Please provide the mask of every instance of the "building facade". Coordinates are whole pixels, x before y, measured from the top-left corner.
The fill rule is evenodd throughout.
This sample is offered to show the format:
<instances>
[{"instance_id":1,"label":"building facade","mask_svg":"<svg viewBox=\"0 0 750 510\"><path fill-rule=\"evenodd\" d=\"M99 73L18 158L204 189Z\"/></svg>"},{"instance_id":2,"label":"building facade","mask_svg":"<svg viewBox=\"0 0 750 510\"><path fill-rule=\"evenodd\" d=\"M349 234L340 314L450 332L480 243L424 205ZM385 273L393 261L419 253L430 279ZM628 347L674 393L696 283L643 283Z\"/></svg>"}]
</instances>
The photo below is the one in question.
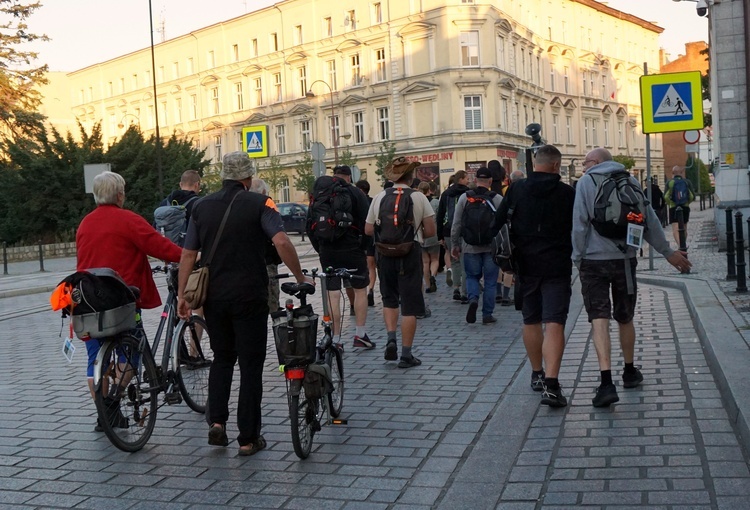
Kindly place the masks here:
<instances>
[{"instance_id":1,"label":"building facade","mask_svg":"<svg viewBox=\"0 0 750 510\"><path fill-rule=\"evenodd\" d=\"M148 48L66 74L65 85L68 97L70 114L88 129L100 121L106 144L120 137L129 124L137 123L145 134L153 133L158 121L160 136L188 136L216 164L227 151L244 150L258 156L261 169L274 156L290 176L276 195L279 200L304 200L304 193L291 187L293 168L318 140L327 148L323 162L330 169L336 155L349 151L363 174L377 188L376 157L393 144L396 153L421 161L420 178L438 180L444 189L449 175L460 169L473 170L495 158L509 170L523 167L524 151L532 142L523 132L529 123L541 123L543 139L559 147L564 156L565 180L580 174L584 154L596 145L636 159L635 173L645 171L645 137L642 133L638 79L646 61L651 69L658 69L658 36L662 28L592 0L351 0L344 6L330 0L286 0L269 7L155 45L156 99L154 95L151 54ZM652 160L663 168L660 136L652 138Z\"/></svg>"}]
</instances>

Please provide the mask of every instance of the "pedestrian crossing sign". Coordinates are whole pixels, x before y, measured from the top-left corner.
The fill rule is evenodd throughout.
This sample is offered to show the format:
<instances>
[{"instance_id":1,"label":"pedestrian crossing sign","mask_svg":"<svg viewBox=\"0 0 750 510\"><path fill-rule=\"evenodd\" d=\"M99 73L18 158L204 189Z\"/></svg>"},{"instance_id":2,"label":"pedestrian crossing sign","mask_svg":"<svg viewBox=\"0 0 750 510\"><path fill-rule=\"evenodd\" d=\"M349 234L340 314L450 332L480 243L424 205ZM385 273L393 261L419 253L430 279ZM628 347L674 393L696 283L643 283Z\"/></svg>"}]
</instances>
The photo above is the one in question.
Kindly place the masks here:
<instances>
[{"instance_id":1,"label":"pedestrian crossing sign","mask_svg":"<svg viewBox=\"0 0 750 510\"><path fill-rule=\"evenodd\" d=\"M699 71L648 75L641 77L640 82L642 121L644 134L704 129L704 124L702 104L701 75Z\"/></svg>"},{"instance_id":2,"label":"pedestrian crossing sign","mask_svg":"<svg viewBox=\"0 0 750 510\"><path fill-rule=\"evenodd\" d=\"M268 126L249 126L242 129L242 134L243 148L251 158L268 157Z\"/></svg>"}]
</instances>

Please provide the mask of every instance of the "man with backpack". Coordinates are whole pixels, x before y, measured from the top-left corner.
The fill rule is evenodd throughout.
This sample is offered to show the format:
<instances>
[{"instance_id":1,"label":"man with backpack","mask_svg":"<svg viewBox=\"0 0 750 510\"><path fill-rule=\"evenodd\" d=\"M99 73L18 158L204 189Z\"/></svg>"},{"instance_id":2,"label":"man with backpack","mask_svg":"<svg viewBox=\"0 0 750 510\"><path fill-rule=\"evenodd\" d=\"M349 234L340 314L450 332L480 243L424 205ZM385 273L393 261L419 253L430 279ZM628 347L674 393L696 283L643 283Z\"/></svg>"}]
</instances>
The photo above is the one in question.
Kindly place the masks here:
<instances>
[{"instance_id":1,"label":"man with backpack","mask_svg":"<svg viewBox=\"0 0 750 510\"><path fill-rule=\"evenodd\" d=\"M368 210L368 200L362 191L351 184L351 168L345 165L335 166L333 176L322 176L316 179L313 189L313 196L308 209L307 232L313 246L320 256L321 267L357 269L355 275L363 277L349 280L354 292L354 306L356 325L353 347L357 348L372 349L375 345L366 334L367 300L369 281L369 273L366 256L366 238L363 233ZM327 283L329 300L333 322L333 343L341 343L341 311L340 306L342 282L340 278L331 278Z\"/></svg>"},{"instance_id":2,"label":"man with backpack","mask_svg":"<svg viewBox=\"0 0 750 510\"><path fill-rule=\"evenodd\" d=\"M451 259L450 268L446 270L446 286L453 286L453 299L464 304L468 303L466 281L463 272L463 257L453 260L451 240L451 231L455 210L455 206L460 196L469 190L468 185L468 173L464 170L459 170L452 176L454 183L446 189L440 197L436 220L439 242L444 245L446 252Z\"/></svg>"},{"instance_id":3,"label":"man with backpack","mask_svg":"<svg viewBox=\"0 0 750 510\"><path fill-rule=\"evenodd\" d=\"M201 177L197 170L186 170L181 177L179 185L180 189L173 191L161 202L154 212L154 226L174 243L180 246L184 245L184 237L187 231L187 226L194 203L198 199L201 186Z\"/></svg>"},{"instance_id":4,"label":"man with backpack","mask_svg":"<svg viewBox=\"0 0 750 510\"><path fill-rule=\"evenodd\" d=\"M425 314L425 304L422 289L423 270L421 249L416 240L416 233L422 227L425 238L436 235L434 212L426 196L411 189L410 185L414 177L414 169L419 166L420 162L410 162L404 157L398 157L384 169L384 176L395 184L374 197L367 216L365 234L375 237L376 257L387 337L384 359L391 361L398 359L397 330L400 306L401 316L402 349L398 368L408 368L421 365L421 361L412 354L412 347L417 325L417 316Z\"/></svg>"},{"instance_id":5,"label":"man with backpack","mask_svg":"<svg viewBox=\"0 0 750 510\"><path fill-rule=\"evenodd\" d=\"M492 179L490 170L482 166L476 173L476 189L468 191L461 196L456 205L451 231L452 256L456 260L462 253L464 260L464 270L466 275L469 306L466 316L467 323L475 323L479 301L480 279L484 278L484 285L482 309L482 324L491 324L497 322L493 315L494 310L499 269L493 260L491 250L495 214L502 200L502 196L490 190Z\"/></svg>"},{"instance_id":6,"label":"man with backpack","mask_svg":"<svg viewBox=\"0 0 750 510\"><path fill-rule=\"evenodd\" d=\"M671 249L655 213L647 201L637 181L626 172L624 166L612 160L612 156L606 149L596 148L587 154L583 164L587 171L578 182L574 205L572 243L572 259L579 271L584 301L600 368L601 382L592 401L594 407L607 407L619 400L611 371L611 344L609 330L610 317L618 322L620 342L625 365L622 376L624 388L636 388L643 380L643 375L634 364L635 330L633 322L637 295L635 270L640 239L644 239L671 264L681 271L692 267L684 253Z\"/></svg>"},{"instance_id":7,"label":"man with backpack","mask_svg":"<svg viewBox=\"0 0 750 510\"><path fill-rule=\"evenodd\" d=\"M667 183L664 195L664 199L668 207L669 218L669 222L672 226L673 236L678 247L680 247L678 217L677 219L677 207L681 208L683 220L685 228L685 242L687 242L687 226L690 214L690 203L694 200L695 196L691 182L685 178L685 167L679 166L674 166L672 170L673 178Z\"/></svg>"}]
</instances>

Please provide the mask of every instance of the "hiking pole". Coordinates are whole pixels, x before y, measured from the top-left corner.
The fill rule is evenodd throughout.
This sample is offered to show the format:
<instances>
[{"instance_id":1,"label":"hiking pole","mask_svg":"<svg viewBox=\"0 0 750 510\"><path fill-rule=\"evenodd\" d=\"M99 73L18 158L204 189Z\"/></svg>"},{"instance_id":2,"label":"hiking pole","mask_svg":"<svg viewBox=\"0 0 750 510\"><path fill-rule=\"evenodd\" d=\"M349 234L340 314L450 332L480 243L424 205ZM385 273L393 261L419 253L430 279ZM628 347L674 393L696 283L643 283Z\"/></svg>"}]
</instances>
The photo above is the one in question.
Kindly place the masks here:
<instances>
[{"instance_id":1,"label":"hiking pole","mask_svg":"<svg viewBox=\"0 0 750 510\"><path fill-rule=\"evenodd\" d=\"M726 209L726 225L727 247L727 273L726 280L736 280L734 247L734 237L732 217L732 209Z\"/></svg>"},{"instance_id":2,"label":"hiking pole","mask_svg":"<svg viewBox=\"0 0 750 510\"><path fill-rule=\"evenodd\" d=\"M736 241L736 254L737 276L737 292L747 292L745 264L744 251L744 231L742 221L743 215L741 211L737 211L735 215L736 225L736 231L735 235Z\"/></svg>"}]
</instances>

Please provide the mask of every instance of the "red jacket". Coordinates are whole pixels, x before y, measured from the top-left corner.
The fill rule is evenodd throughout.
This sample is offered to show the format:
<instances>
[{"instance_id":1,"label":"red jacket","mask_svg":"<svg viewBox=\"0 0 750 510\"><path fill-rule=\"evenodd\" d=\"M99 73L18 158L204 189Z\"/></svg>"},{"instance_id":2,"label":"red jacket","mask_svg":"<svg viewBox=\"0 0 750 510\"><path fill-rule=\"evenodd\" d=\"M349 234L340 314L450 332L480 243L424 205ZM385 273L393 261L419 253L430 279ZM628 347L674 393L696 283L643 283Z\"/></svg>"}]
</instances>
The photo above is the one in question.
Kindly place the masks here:
<instances>
[{"instance_id":1,"label":"red jacket","mask_svg":"<svg viewBox=\"0 0 750 510\"><path fill-rule=\"evenodd\" d=\"M107 267L114 269L127 283L140 288L140 298L137 305L145 309L155 308L161 305L161 299L153 279L147 255L169 262L179 262L182 249L157 232L145 219L133 212L114 205L100 205L83 219L78 228L76 237L77 249L77 270L84 270L92 268Z\"/></svg>"}]
</instances>

